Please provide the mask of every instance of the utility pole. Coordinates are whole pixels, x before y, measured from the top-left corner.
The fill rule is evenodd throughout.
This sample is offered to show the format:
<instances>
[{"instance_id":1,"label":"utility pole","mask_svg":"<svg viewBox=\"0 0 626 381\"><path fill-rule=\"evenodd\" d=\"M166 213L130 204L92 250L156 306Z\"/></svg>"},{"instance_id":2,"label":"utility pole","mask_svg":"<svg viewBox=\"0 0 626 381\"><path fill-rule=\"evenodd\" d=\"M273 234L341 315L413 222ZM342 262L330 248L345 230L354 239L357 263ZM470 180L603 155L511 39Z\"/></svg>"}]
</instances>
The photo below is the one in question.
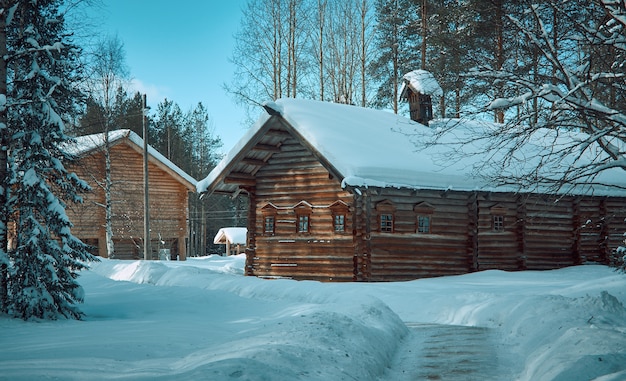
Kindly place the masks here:
<instances>
[{"instance_id":1,"label":"utility pole","mask_svg":"<svg viewBox=\"0 0 626 381\"><path fill-rule=\"evenodd\" d=\"M151 260L150 224L149 205L149 188L148 165L148 124L146 119L146 115L149 108L146 105L146 94L144 94L142 104L142 115L143 137L143 154L144 184L144 260Z\"/></svg>"}]
</instances>

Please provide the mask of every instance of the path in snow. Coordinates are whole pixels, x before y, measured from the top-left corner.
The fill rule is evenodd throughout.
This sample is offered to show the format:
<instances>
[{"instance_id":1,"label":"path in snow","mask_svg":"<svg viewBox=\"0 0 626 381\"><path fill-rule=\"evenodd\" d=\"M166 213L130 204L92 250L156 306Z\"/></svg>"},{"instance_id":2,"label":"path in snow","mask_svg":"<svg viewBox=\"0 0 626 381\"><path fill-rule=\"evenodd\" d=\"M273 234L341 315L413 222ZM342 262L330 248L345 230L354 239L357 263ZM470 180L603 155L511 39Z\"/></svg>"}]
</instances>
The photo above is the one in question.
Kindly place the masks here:
<instances>
[{"instance_id":1,"label":"path in snow","mask_svg":"<svg viewBox=\"0 0 626 381\"><path fill-rule=\"evenodd\" d=\"M404 340L391 366L381 380L410 381L418 380L469 381L475 380L480 381L501 380L503 376L512 373L506 365L502 353L502 347L495 338L494 331L488 328L452 325L405 323L411 331Z\"/></svg>"}]
</instances>

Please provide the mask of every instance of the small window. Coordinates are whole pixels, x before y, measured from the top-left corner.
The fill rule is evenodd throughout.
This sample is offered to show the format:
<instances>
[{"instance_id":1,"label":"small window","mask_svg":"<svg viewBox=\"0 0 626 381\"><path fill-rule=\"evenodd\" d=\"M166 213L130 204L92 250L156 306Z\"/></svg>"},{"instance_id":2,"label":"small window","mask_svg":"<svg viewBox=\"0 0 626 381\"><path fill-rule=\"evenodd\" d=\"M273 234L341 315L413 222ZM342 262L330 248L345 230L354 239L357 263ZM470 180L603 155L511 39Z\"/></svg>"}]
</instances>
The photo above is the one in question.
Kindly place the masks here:
<instances>
[{"instance_id":1,"label":"small window","mask_svg":"<svg viewBox=\"0 0 626 381\"><path fill-rule=\"evenodd\" d=\"M268 234L274 234L275 232L275 220L274 216L266 216L264 220L264 232Z\"/></svg>"},{"instance_id":2,"label":"small window","mask_svg":"<svg viewBox=\"0 0 626 381\"><path fill-rule=\"evenodd\" d=\"M311 204L305 201L301 201L296 205L294 206L294 210L296 217L296 232L301 233L309 233L311 228L310 223L310 217L313 212L313 208Z\"/></svg>"},{"instance_id":3,"label":"small window","mask_svg":"<svg viewBox=\"0 0 626 381\"><path fill-rule=\"evenodd\" d=\"M334 215L334 231L337 232L344 232L345 230L345 215L343 214L338 214Z\"/></svg>"},{"instance_id":4,"label":"small window","mask_svg":"<svg viewBox=\"0 0 626 381\"><path fill-rule=\"evenodd\" d=\"M384 200L376 203L376 211L378 212L379 230L380 232L384 232L393 233L394 229L394 214L396 209L393 203L389 200Z\"/></svg>"},{"instance_id":5,"label":"small window","mask_svg":"<svg viewBox=\"0 0 626 381\"><path fill-rule=\"evenodd\" d=\"M391 214L381 214L380 217L380 231L383 232L393 232L393 215Z\"/></svg>"},{"instance_id":6,"label":"small window","mask_svg":"<svg viewBox=\"0 0 626 381\"><path fill-rule=\"evenodd\" d=\"M415 205L413 209L417 216L417 233L421 233L426 234L431 233L432 219L435 209L432 205L426 202L420 202Z\"/></svg>"},{"instance_id":7,"label":"small window","mask_svg":"<svg viewBox=\"0 0 626 381\"><path fill-rule=\"evenodd\" d=\"M492 216L492 230L495 232L505 232L505 217L507 213L507 209L504 205L496 204L490 208L491 218Z\"/></svg>"},{"instance_id":8,"label":"small window","mask_svg":"<svg viewBox=\"0 0 626 381\"><path fill-rule=\"evenodd\" d=\"M430 216L425 215L421 215L419 216L418 217L418 230L417 228L418 233L430 233L431 220Z\"/></svg>"},{"instance_id":9,"label":"small window","mask_svg":"<svg viewBox=\"0 0 626 381\"><path fill-rule=\"evenodd\" d=\"M297 224L298 222L297 231L300 233L304 233L309 232L309 215L305 215L301 214L297 216Z\"/></svg>"},{"instance_id":10,"label":"small window","mask_svg":"<svg viewBox=\"0 0 626 381\"><path fill-rule=\"evenodd\" d=\"M349 207L348 204L340 200L338 200L329 206L332 215L333 231L336 233L344 233L346 230L346 217L349 211Z\"/></svg>"},{"instance_id":11,"label":"small window","mask_svg":"<svg viewBox=\"0 0 626 381\"><path fill-rule=\"evenodd\" d=\"M501 232L504 231L504 216L502 215L493 215L493 231L497 232Z\"/></svg>"},{"instance_id":12,"label":"small window","mask_svg":"<svg viewBox=\"0 0 626 381\"><path fill-rule=\"evenodd\" d=\"M271 203L267 203L261 210L263 217L263 233L266 235L274 235L276 226L277 207Z\"/></svg>"}]
</instances>

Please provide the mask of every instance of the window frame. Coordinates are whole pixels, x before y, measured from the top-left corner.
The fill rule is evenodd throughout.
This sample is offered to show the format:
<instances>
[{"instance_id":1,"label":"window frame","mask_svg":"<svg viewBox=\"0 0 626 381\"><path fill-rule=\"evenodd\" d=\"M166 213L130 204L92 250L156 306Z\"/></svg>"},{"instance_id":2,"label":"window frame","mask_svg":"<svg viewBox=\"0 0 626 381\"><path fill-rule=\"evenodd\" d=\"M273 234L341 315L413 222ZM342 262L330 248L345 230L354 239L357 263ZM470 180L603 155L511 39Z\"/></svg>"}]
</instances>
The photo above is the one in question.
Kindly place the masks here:
<instances>
[{"instance_id":1,"label":"window frame","mask_svg":"<svg viewBox=\"0 0 626 381\"><path fill-rule=\"evenodd\" d=\"M276 234L277 217L278 211L276 206L271 203L267 203L261 210L261 213L263 217L263 236L272 236ZM270 217L273 218L273 231L266 231L266 219Z\"/></svg>"},{"instance_id":2,"label":"window frame","mask_svg":"<svg viewBox=\"0 0 626 381\"><path fill-rule=\"evenodd\" d=\"M272 214L266 214L262 217L264 217L264 228L263 233L266 235L273 235L275 234L276 224L276 216ZM271 219L271 230L268 230L268 220Z\"/></svg>"},{"instance_id":3,"label":"window frame","mask_svg":"<svg viewBox=\"0 0 626 381\"><path fill-rule=\"evenodd\" d=\"M505 230L505 222L504 224L505 219L505 215L503 214L492 214L492 231L498 233L504 232Z\"/></svg>"},{"instance_id":4,"label":"window frame","mask_svg":"<svg viewBox=\"0 0 626 381\"><path fill-rule=\"evenodd\" d=\"M431 215L423 214L419 214L417 217L417 230L416 228L417 233L424 234L429 234L431 233L432 225L432 219ZM420 223L422 222L420 221L428 221L425 225ZM424 226L426 227L426 230L423 230Z\"/></svg>"},{"instance_id":5,"label":"window frame","mask_svg":"<svg viewBox=\"0 0 626 381\"><path fill-rule=\"evenodd\" d=\"M432 234L433 216L435 209L432 205L426 202L420 202L414 206L413 210L416 214L416 221L415 232L421 234ZM428 222L427 227L427 231L421 231L422 226L420 223L420 219L426 219Z\"/></svg>"},{"instance_id":6,"label":"window frame","mask_svg":"<svg viewBox=\"0 0 626 381\"><path fill-rule=\"evenodd\" d=\"M346 214L342 213L333 213L333 232L336 233L345 233L346 229ZM338 218L342 221L339 224L337 220ZM338 227L342 227L339 230Z\"/></svg>"},{"instance_id":7,"label":"window frame","mask_svg":"<svg viewBox=\"0 0 626 381\"><path fill-rule=\"evenodd\" d=\"M312 220L311 216L313 210L311 205L305 201L301 201L301 202L297 204L294 208L294 212L296 217L295 222L295 230L297 234L310 234L312 230ZM301 229L302 226L301 219L306 218L306 230Z\"/></svg>"},{"instance_id":8,"label":"window frame","mask_svg":"<svg viewBox=\"0 0 626 381\"><path fill-rule=\"evenodd\" d=\"M377 203L375 208L377 212L377 219L378 225L377 230L381 233L395 233L395 214L396 208L392 202L388 200L384 200Z\"/></svg>"},{"instance_id":9,"label":"window frame","mask_svg":"<svg viewBox=\"0 0 626 381\"><path fill-rule=\"evenodd\" d=\"M394 231L394 217L393 213L389 213L385 212L386 213L380 213L379 216L378 221L379 219L379 224L378 228L381 233L393 233Z\"/></svg>"},{"instance_id":10,"label":"window frame","mask_svg":"<svg viewBox=\"0 0 626 381\"><path fill-rule=\"evenodd\" d=\"M296 232L299 233L310 233L310 216L309 214L301 213L302 214L297 214L296 223L297 223Z\"/></svg>"},{"instance_id":11,"label":"window frame","mask_svg":"<svg viewBox=\"0 0 626 381\"><path fill-rule=\"evenodd\" d=\"M337 201L330 205L329 208L331 210L332 220L332 230L334 234L345 234L347 231L347 227L349 207L346 203L338 199ZM343 221L342 225L343 229L337 230L338 225L337 222L337 218L341 218Z\"/></svg>"},{"instance_id":12,"label":"window frame","mask_svg":"<svg viewBox=\"0 0 626 381\"><path fill-rule=\"evenodd\" d=\"M491 222L491 231L495 233L502 233L506 231L506 219L507 209L500 204L496 204L490 208Z\"/></svg>"}]
</instances>

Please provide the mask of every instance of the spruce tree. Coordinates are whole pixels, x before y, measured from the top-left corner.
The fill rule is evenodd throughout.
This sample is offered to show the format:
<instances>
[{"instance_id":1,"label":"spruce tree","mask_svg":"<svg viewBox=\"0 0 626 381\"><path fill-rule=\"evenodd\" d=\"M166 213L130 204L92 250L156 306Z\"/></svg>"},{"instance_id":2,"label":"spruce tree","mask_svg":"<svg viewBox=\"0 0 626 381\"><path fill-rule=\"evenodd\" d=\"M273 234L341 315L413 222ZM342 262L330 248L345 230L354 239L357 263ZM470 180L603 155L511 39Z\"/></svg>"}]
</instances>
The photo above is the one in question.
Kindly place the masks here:
<instances>
[{"instance_id":1,"label":"spruce tree","mask_svg":"<svg viewBox=\"0 0 626 381\"><path fill-rule=\"evenodd\" d=\"M3 131L8 150L7 174L3 180L6 199L5 207L11 237L5 257L8 267L1 280L6 288L6 297L1 309L11 316L26 319L80 318L81 314L76 305L83 301L83 292L76 280L79 270L84 269L88 261L96 259L88 252L88 247L71 234L72 225L65 212L66 202L81 202L79 192L88 189L88 185L66 170L63 163L73 158L64 150L70 140L64 131L68 116L77 111L77 102L83 98L77 84L80 79L79 48L73 43L65 29L63 14L59 12L64 3L59 0L13 0L4 2L1 16L5 26L6 44L0 47L3 64L7 68L5 76L0 79L6 86L6 127Z\"/></svg>"}]
</instances>

